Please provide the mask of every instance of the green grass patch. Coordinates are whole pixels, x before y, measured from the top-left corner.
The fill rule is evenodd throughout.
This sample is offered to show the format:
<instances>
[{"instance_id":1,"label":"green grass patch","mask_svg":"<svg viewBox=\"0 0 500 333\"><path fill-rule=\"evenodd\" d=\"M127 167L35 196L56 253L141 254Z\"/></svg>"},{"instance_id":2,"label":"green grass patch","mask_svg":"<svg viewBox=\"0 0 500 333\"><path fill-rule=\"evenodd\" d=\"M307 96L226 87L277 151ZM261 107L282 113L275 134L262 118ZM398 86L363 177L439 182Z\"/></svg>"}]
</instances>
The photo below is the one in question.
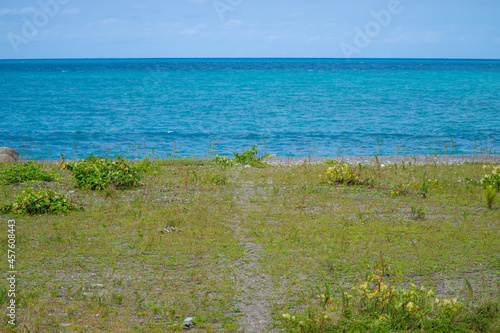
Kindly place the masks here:
<instances>
[{"instance_id":1,"label":"green grass patch","mask_svg":"<svg viewBox=\"0 0 500 333\"><path fill-rule=\"evenodd\" d=\"M224 167L211 160L170 159L142 161L122 161L117 170L132 167L132 175L141 175L139 186L115 186L108 167L118 160L95 158L80 168L86 184L96 184L102 191L87 191L88 186L75 187L74 172L47 163L41 168L55 170L62 182L35 185L72 196L85 210L72 210L70 215L53 214L17 215L16 220L16 247L23 277L18 284L18 325L34 332L80 331L101 332L181 332L184 318L193 316L198 332L233 332L243 328L244 319L265 317L272 322L264 331L277 330L287 332L362 332L419 331L497 332L499 320L498 310L500 287L500 209L494 203L490 210L485 206L484 188L480 181L484 176L483 164L471 163L456 165L426 164L348 165L360 179L370 179L370 186L346 182L319 182L333 165L270 165L266 168ZM0 207L18 201L16 195L24 185L0 185ZM8 262L0 260L0 270L8 271ZM4 297L5 284L0 286L0 303ZM0 243L7 244L7 234L2 234ZM499 165L487 163L487 171ZM12 331L5 325L0 330ZM252 306L259 310L252 314Z\"/></svg>"}]
</instances>

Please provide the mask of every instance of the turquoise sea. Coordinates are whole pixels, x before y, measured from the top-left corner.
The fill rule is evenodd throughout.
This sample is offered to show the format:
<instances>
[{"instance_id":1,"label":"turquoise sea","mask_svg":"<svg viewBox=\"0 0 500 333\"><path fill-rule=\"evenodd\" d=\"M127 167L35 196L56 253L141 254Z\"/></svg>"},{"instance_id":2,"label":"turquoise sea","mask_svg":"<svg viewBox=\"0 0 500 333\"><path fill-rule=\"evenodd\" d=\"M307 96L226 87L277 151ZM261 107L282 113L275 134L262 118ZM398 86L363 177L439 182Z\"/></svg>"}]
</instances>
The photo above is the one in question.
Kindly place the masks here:
<instances>
[{"instance_id":1,"label":"turquoise sea","mask_svg":"<svg viewBox=\"0 0 500 333\"><path fill-rule=\"evenodd\" d=\"M161 157L172 156L205 157L208 153L226 155L258 145L259 151L282 156L311 156L421 154L469 154L484 151L494 152L500 149L500 60L294 59L129 59L73 60L0 60L0 146L11 146L21 151L23 158L56 159L63 153L69 158L84 157L90 154L122 154L132 157L149 156L153 152Z\"/></svg>"}]
</instances>

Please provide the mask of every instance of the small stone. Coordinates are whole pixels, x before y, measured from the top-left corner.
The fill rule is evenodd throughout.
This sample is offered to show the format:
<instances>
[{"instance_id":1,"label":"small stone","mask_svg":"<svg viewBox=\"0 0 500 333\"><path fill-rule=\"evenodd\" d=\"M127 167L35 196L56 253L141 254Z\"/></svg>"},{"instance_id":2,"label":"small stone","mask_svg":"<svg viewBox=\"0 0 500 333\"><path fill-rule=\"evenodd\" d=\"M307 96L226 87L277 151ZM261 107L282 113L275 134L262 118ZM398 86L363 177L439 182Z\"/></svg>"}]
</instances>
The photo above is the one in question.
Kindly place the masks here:
<instances>
[{"instance_id":1,"label":"small stone","mask_svg":"<svg viewBox=\"0 0 500 333\"><path fill-rule=\"evenodd\" d=\"M5 154L0 154L0 163L14 163L17 161L14 158L9 155Z\"/></svg>"},{"instance_id":2,"label":"small stone","mask_svg":"<svg viewBox=\"0 0 500 333\"><path fill-rule=\"evenodd\" d=\"M13 161L18 161L19 159L19 154L15 149L8 147L0 147L0 155L3 154L5 154L10 156L15 160Z\"/></svg>"},{"instance_id":3,"label":"small stone","mask_svg":"<svg viewBox=\"0 0 500 333\"><path fill-rule=\"evenodd\" d=\"M72 324L68 323L62 323L61 326L66 327L70 326Z\"/></svg>"},{"instance_id":4,"label":"small stone","mask_svg":"<svg viewBox=\"0 0 500 333\"><path fill-rule=\"evenodd\" d=\"M183 327L184 325L184 329L189 330L195 327L197 325L193 322L193 318L192 317L188 317L184 320Z\"/></svg>"}]
</instances>

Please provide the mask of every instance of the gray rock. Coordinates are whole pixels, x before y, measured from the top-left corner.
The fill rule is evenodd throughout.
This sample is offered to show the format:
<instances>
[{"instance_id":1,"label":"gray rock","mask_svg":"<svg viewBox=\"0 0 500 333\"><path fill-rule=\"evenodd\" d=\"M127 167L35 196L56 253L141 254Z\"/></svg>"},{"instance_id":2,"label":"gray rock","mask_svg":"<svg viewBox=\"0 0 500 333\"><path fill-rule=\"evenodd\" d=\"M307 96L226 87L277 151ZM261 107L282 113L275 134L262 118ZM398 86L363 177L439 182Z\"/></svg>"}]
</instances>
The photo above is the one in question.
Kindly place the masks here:
<instances>
[{"instance_id":1,"label":"gray rock","mask_svg":"<svg viewBox=\"0 0 500 333\"><path fill-rule=\"evenodd\" d=\"M13 161L18 161L19 159L19 154L15 149L8 147L0 147L0 155L5 154L10 156L15 160Z\"/></svg>"},{"instance_id":2,"label":"gray rock","mask_svg":"<svg viewBox=\"0 0 500 333\"><path fill-rule=\"evenodd\" d=\"M17 161L14 158L9 155L5 154L0 154L0 163L14 163Z\"/></svg>"}]
</instances>

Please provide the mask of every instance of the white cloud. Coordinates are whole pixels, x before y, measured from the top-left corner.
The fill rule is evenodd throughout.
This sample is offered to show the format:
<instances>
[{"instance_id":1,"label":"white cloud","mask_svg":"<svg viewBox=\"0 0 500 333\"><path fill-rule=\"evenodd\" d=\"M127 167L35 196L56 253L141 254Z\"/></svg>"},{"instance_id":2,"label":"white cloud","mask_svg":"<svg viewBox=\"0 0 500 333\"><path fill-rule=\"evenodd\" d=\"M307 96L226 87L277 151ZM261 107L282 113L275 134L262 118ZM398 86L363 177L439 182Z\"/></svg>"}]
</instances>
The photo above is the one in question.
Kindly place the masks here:
<instances>
[{"instance_id":1,"label":"white cloud","mask_svg":"<svg viewBox=\"0 0 500 333\"><path fill-rule=\"evenodd\" d=\"M242 25L243 23L242 21L234 19L232 19L222 25L223 28L233 28Z\"/></svg>"},{"instance_id":2,"label":"white cloud","mask_svg":"<svg viewBox=\"0 0 500 333\"><path fill-rule=\"evenodd\" d=\"M6 8L0 8L0 16L6 15L12 12L11 11L11 10Z\"/></svg>"}]
</instances>

